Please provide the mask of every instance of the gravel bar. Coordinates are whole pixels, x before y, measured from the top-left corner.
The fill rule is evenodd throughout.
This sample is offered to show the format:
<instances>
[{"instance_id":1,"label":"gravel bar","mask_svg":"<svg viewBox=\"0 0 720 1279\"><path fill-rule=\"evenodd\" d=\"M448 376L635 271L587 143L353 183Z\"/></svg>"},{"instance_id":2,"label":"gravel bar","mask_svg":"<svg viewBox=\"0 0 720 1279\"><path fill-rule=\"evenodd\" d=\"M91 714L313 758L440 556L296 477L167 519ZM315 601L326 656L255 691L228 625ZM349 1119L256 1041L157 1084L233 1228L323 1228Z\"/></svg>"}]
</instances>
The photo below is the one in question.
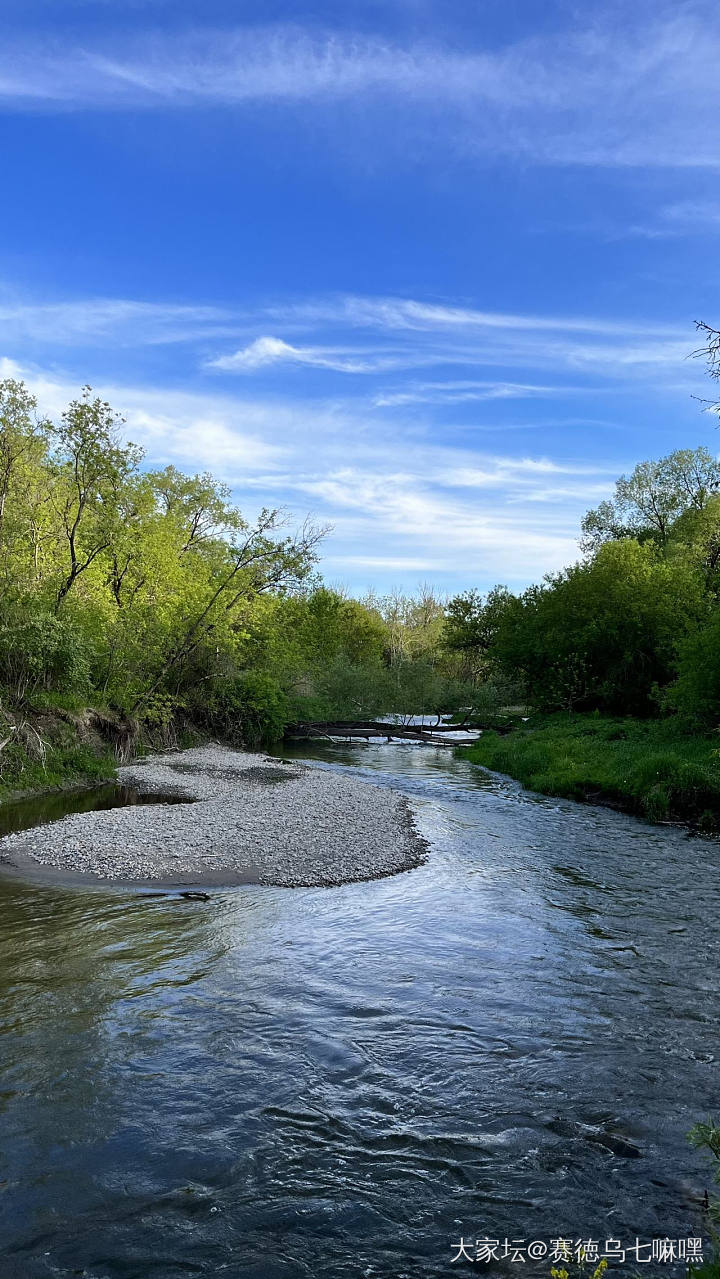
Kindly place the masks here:
<instances>
[{"instance_id":1,"label":"gravel bar","mask_svg":"<svg viewBox=\"0 0 720 1279\"><path fill-rule=\"evenodd\" d=\"M152 803L77 814L0 839L0 861L13 868L49 867L68 876L115 882L221 885L258 883L292 887L337 885L382 877L416 867L426 861L427 845L416 829L407 799L398 793L337 772L212 745L148 758L118 769L118 781L144 795L173 796L188 802Z\"/></svg>"}]
</instances>

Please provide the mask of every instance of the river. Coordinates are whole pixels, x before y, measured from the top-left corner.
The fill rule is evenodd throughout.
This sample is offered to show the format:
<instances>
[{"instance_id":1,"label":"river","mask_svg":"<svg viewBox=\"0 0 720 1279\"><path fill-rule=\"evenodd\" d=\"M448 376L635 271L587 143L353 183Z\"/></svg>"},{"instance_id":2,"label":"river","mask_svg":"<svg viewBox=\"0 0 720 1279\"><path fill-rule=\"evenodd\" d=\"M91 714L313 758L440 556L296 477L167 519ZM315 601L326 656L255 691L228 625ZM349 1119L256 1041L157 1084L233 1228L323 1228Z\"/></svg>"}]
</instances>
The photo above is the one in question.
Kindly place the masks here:
<instances>
[{"instance_id":1,"label":"river","mask_svg":"<svg viewBox=\"0 0 720 1279\"><path fill-rule=\"evenodd\" d=\"M217 1279L405 1279L484 1271L485 1265L451 1261L460 1237L510 1239L684 1237L704 1230L698 1197L709 1180L704 1160L686 1141L690 1125L718 1109L719 844L603 810L533 796L438 747L395 745L282 749L330 768L349 768L410 795L433 851L426 867L396 877L333 889L244 888L212 892L208 901L92 887L75 890L0 879L0 1088L0 1243L2 1279L178 1279L188 1276Z\"/></svg>"}]
</instances>

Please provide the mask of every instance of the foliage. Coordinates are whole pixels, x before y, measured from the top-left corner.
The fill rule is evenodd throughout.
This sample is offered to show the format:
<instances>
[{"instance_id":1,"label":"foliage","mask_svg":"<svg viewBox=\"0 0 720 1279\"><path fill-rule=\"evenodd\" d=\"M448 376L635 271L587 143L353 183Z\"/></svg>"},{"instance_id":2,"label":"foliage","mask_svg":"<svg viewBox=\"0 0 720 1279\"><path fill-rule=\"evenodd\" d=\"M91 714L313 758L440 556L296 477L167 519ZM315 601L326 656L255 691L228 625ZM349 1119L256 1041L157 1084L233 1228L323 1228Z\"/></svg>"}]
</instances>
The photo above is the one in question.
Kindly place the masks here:
<instances>
[{"instance_id":1,"label":"foliage","mask_svg":"<svg viewBox=\"0 0 720 1279\"><path fill-rule=\"evenodd\" d=\"M516 596L498 586L484 598L475 590L453 598L447 606L444 643L479 684L500 676L518 685L518 697L543 712L586 710L652 716L669 709L681 712L687 726L709 727L720 720L720 627L717 620L720 582L720 465L707 449L679 450L658 461L640 463L629 476L618 479L614 499L589 512L583 523L586 558Z\"/></svg>"},{"instance_id":2,"label":"foliage","mask_svg":"<svg viewBox=\"0 0 720 1279\"><path fill-rule=\"evenodd\" d=\"M629 536L641 541L650 539L664 546L676 520L686 511L704 509L711 495L720 487L720 464L705 447L692 450L686 449L678 450L659 460L640 462L630 475L620 477L616 483L614 498L587 513L582 524L584 549L594 551L605 542Z\"/></svg>"},{"instance_id":3,"label":"foliage","mask_svg":"<svg viewBox=\"0 0 720 1279\"><path fill-rule=\"evenodd\" d=\"M423 585L415 598L396 591L384 596L368 595L362 603L381 618L385 629L385 655L388 665L393 666L407 661L423 660L433 665L437 662L442 646L442 638L445 622L445 602L437 596L431 586Z\"/></svg>"},{"instance_id":4,"label":"foliage","mask_svg":"<svg viewBox=\"0 0 720 1279\"><path fill-rule=\"evenodd\" d=\"M530 702L542 709L598 709L612 712L620 710L643 715L652 711L655 687L666 685L672 677L677 641L690 631L704 612L703 583L694 565L681 558L667 559L652 545L625 539L602 546L590 562L577 564L507 603L494 646L497 663L507 674L521 674Z\"/></svg>"},{"instance_id":5,"label":"foliage","mask_svg":"<svg viewBox=\"0 0 720 1279\"><path fill-rule=\"evenodd\" d=\"M68 733L64 740L43 743L43 754L30 754L20 738L10 742L0 753L0 800L28 791L66 786L91 780L103 781L113 776L118 761L107 746L79 744L77 740Z\"/></svg>"},{"instance_id":6,"label":"foliage","mask_svg":"<svg viewBox=\"0 0 720 1279\"><path fill-rule=\"evenodd\" d=\"M92 654L86 639L71 619L61 619L50 613L29 609L25 612L7 605L0 613L0 684L6 688L13 702L18 703L40 691L56 687L66 692L88 693Z\"/></svg>"},{"instance_id":7,"label":"foliage","mask_svg":"<svg viewBox=\"0 0 720 1279\"><path fill-rule=\"evenodd\" d=\"M720 1251L718 1247L718 1223L720 1223L720 1195L717 1191L708 1196L706 1200L708 1214L711 1225L713 1250L714 1254L710 1259L706 1257L702 1265L688 1267L688 1279L720 1279ZM720 1128L713 1119L695 1125L689 1135L692 1144L697 1148L708 1152L712 1160L714 1185L720 1187Z\"/></svg>"},{"instance_id":8,"label":"foliage","mask_svg":"<svg viewBox=\"0 0 720 1279\"><path fill-rule=\"evenodd\" d=\"M174 467L149 470L110 406L85 389L55 423L45 420L22 382L0 381L0 707L105 705L128 724L144 723L152 734L176 734L194 724L233 740L255 743L278 736L296 719L364 718L387 714L452 714L503 723L508 707L529 704L538 712L589 711L650 717L672 713L674 729L711 730L720 720L720 466L706 449L679 450L618 480L614 497L585 518L586 558L517 595L502 586L443 599L425 584L413 597L397 592L357 600L325 586L313 573L321 531L307 526L288 536L280 511L264 509L253 524L234 506L229 488L208 474L186 475ZM676 806L673 745L668 756L652 749L644 776L637 760L629 787L648 811L667 812ZM679 790L715 795L704 754L698 779L684 774ZM574 786L572 769L559 784Z\"/></svg>"},{"instance_id":9,"label":"foliage","mask_svg":"<svg viewBox=\"0 0 720 1279\"><path fill-rule=\"evenodd\" d=\"M150 724L167 724L178 709L212 699L211 683L239 679L246 666L243 652L249 619L263 597L300 596L311 572L321 531L306 527L293 536L283 535L279 511L265 510L251 526L231 503L229 489L208 475L186 476L171 466L159 472L142 469L142 451L122 438L122 423L106 402L93 397L88 387L55 424L38 418L34 399L20 382L0 382L0 699L18 707L37 696L84 694L88 700L100 700ZM359 653L372 643L372 621L349 618L346 624ZM197 695L198 669L206 682L207 699ZM245 705L256 704L260 693L250 696L246 679ZM268 719L279 721L269 704Z\"/></svg>"},{"instance_id":10,"label":"foliage","mask_svg":"<svg viewBox=\"0 0 720 1279\"><path fill-rule=\"evenodd\" d=\"M472 590L451 599L447 605L442 639L445 646L449 651L461 656L461 669L466 678L477 680L488 675L491 669L490 655L497 640L499 631L508 610L512 605L512 598L506 587L498 586L492 589L484 600L478 590Z\"/></svg>"},{"instance_id":11,"label":"foliage","mask_svg":"<svg viewBox=\"0 0 720 1279\"><path fill-rule=\"evenodd\" d=\"M427 586L415 597L395 594L359 601L326 587L312 575L320 532L308 526L286 536L279 511L265 509L252 525L233 504L229 488L208 474L189 476L170 466L158 472L145 468L141 450L125 440L122 420L86 387L55 423L40 418L33 397L21 382L0 382L0 705L18 709L102 704L160 739L194 723L231 740L256 744L279 736L295 718L363 717L396 711L438 713L473 701L473 678L443 642L444 604Z\"/></svg>"},{"instance_id":12,"label":"foliage","mask_svg":"<svg viewBox=\"0 0 720 1279\"><path fill-rule=\"evenodd\" d=\"M597 1264L589 1262L586 1258L584 1249L580 1261L572 1261L568 1259L561 1267L552 1267L550 1273L552 1279L602 1279L608 1268L607 1259L603 1258ZM572 1249L572 1241L567 1241L568 1252Z\"/></svg>"},{"instance_id":13,"label":"foliage","mask_svg":"<svg viewBox=\"0 0 720 1279\"><path fill-rule=\"evenodd\" d=\"M666 694L666 705L676 710L686 717L691 728L708 729L720 723L720 610L714 608L704 624L680 643L677 664L677 678Z\"/></svg>"},{"instance_id":14,"label":"foliage","mask_svg":"<svg viewBox=\"0 0 720 1279\"><path fill-rule=\"evenodd\" d=\"M681 818L714 829L720 828L720 748L715 737L720 717L720 462L705 448L678 450L657 461L643 462L616 483L614 497L588 513L583 522L585 558L516 596L499 587L483 599L476 591L457 597L448 604L445 640L450 649L470 656L481 683L504 678L519 687L514 700L529 703L535 713L529 725L512 725L500 706L480 722L498 725L506 736L487 732L468 754L471 759L519 778L537 791L612 802L653 819Z\"/></svg>"},{"instance_id":15,"label":"foliage","mask_svg":"<svg viewBox=\"0 0 720 1279\"><path fill-rule=\"evenodd\" d=\"M713 1181L716 1186L720 1186L720 1127L713 1119L695 1124L689 1135L690 1140L696 1148L707 1152L711 1156L713 1171ZM720 1197L716 1192L709 1200L710 1217L716 1222L720 1221Z\"/></svg>"},{"instance_id":16,"label":"foliage","mask_svg":"<svg viewBox=\"0 0 720 1279\"><path fill-rule=\"evenodd\" d=\"M230 680L219 682L212 690L208 699L194 708L194 718L231 743L255 746L264 741L271 741L281 737L290 717L287 698L277 682L271 675L260 672L247 672Z\"/></svg>"}]
</instances>

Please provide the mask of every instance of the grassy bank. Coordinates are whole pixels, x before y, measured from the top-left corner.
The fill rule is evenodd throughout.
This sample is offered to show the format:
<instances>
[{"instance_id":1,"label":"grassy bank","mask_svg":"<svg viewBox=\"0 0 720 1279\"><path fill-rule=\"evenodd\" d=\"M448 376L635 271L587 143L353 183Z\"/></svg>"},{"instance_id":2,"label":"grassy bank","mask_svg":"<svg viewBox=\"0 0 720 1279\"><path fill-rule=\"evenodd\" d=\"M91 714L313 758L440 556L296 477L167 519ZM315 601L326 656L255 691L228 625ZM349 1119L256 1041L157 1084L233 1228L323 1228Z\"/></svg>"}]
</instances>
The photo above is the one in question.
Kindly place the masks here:
<instances>
[{"instance_id":1,"label":"grassy bank","mask_svg":"<svg viewBox=\"0 0 720 1279\"><path fill-rule=\"evenodd\" d=\"M207 735L194 725L172 719L163 725L149 726L125 719L108 708L73 706L28 706L21 710L3 710L0 703L0 804L29 794L97 783L113 778L117 764L151 751L196 745L205 740Z\"/></svg>"},{"instance_id":2,"label":"grassy bank","mask_svg":"<svg viewBox=\"0 0 720 1279\"><path fill-rule=\"evenodd\" d=\"M111 777L118 761L109 718L93 710L69 711L58 708L26 709L22 712L3 711L0 721L0 803L22 795L102 781Z\"/></svg>"},{"instance_id":3,"label":"grassy bank","mask_svg":"<svg viewBox=\"0 0 720 1279\"><path fill-rule=\"evenodd\" d=\"M49 751L44 764L35 761L25 760L16 767L12 766L6 769L0 782L0 804L29 794L97 783L111 779L118 761L110 751L99 753L81 746L66 748L56 747Z\"/></svg>"},{"instance_id":4,"label":"grassy bank","mask_svg":"<svg viewBox=\"0 0 720 1279\"><path fill-rule=\"evenodd\" d=\"M602 717L598 715L562 714L533 718L503 735L491 730L460 753L473 762L515 778L534 791L578 800L611 804L654 821L676 819L710 830L720 830L720 736L691 735L681 732L677 723L670 720L651 721Z\"/></svg>"}]
</instances>

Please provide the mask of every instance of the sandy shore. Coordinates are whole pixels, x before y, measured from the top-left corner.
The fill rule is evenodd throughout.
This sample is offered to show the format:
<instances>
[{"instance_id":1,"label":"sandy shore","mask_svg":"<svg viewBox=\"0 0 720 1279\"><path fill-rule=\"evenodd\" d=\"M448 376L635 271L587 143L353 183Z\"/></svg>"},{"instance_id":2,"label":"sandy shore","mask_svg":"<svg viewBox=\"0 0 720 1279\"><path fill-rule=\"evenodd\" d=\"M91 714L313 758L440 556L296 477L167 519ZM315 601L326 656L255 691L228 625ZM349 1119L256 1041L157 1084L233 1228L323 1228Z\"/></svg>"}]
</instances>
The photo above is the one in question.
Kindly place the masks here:
<instances>
[{"instance_id":1,"label":"sandy shore","mask_svg":"<svg viewBox=\"0 0 720 1279\"><path fill-rule=\"evenodd\" d=\"M426 859L426 844L416 830L407 800L397 793L339 773L213 745L154 757L118 769L118 780L144 794L181 796L188 803L153 803L68 816L57 822L0 838L0 859L8 866L52 869L67 877L132 883L217 884L260 883L287 886L327 886L376 878L416 867Z\"/></svg>"}]
</instances>

